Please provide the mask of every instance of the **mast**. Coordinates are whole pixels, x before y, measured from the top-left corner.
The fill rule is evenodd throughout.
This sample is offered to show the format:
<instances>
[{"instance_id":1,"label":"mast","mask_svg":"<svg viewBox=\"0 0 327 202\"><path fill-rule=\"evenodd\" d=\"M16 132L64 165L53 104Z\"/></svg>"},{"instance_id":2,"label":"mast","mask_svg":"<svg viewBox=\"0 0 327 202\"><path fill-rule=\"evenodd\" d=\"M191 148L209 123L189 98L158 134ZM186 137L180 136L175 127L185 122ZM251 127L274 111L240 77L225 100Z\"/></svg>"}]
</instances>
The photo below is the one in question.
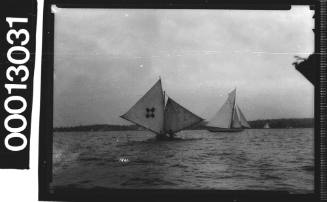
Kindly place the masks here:
<instances>
[{"instance_id":1,"label":"mast","mask_svg":"<svg viewBox=\"0 0 327 202\"><path fill-rule=\"evenodd\" d=\"M166 94L165 90L162 90L163 94L163 105L165 108ZM161 76L159 76L159 80L161 84L161 88L164 89L163 86L161 79Z\"/></svg>"},{"instance_id":2,"label":"mast","mask_svg":"<svg viewBox=\"0 0 327 202\"><path fill-rule=\"evenodd\" d=\"M161 134L159 134L158 138L159 136L163 136L168 132L165 130L165 126L166 122L165 124L166 120L166 109L165 98L166 94L164 90L163 93L163 104L164 108L163 119L163 133Z\"/></svg>"},{"instance_id":3,"label":"mast","mask_svg":"<svg viewBox=\"0 0 327 202\"><path fill-rule=\"evenodd\" d=\"M159 137L160 138L161 136L165 136L166 132L165 130L166 112L165 113L166 109L166 94L165 90L163 90L163 100L162 100L164 108L163 111L164 109L163 114L163 130L161 134L158 134L160 135L156 137L158 138ZM161 76L159 76L159 80L161 81ZM164 89L163 86L162 85L162 81L161 83L162 89Z\"/></svg>"},{"instance_id":4,"label":"mast","mask_svg":"<svg viewBox=\"0 0 327 202\"><path fill-rule=\"evenodd\" d=\"M232 106L232 116L230 124L230 127L228 128L232 128L233 124L235 110L236 96L236 87L232 92L232 94L234 90L235 92L235 94Z\"/></svg>"},{"instance_id":5,"label":"mast","mask_svg":"<svg viewBox=\"0 0 327 202\"><path fill-rule=\"evenodd\" d=\"M211 118L207 124L207 126L222 128L231 128L233 112L233 106L235 103L235 90L234 90L228 94L228 97L224 104L221 106L219 110L212 119Z\"/></svg>"}]
</instances>

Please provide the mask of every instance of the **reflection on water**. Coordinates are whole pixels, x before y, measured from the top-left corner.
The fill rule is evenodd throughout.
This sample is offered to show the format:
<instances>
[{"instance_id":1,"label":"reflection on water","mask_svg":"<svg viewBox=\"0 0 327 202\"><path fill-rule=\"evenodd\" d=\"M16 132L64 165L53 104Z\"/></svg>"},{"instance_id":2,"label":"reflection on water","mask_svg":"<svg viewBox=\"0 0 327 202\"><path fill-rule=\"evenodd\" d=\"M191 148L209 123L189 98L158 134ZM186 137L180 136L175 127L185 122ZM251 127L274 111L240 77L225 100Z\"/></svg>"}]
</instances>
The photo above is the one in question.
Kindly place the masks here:
<instances>
[{"instance_id":1,"label":"reflection on water","mask_svg":"<svg viewBox=\"0 0 327 202\"><path fill-rule=\"evenodd\" d=\"M231 190L251 189L258 190L285 190L294 193L307 193L313 191L314 160L313 151L314 146L313 139L313 129L250 129L237 133L213 133L203 130L183 131L177 134L183 139L172 141L156 141L152 133L144 131L80 132L66 132L54 133L53 169L54 173L52 187L58 187L72 186L83 188L103 187L116 188L159 189L163 188L172 189L208 189Z\"/></svg>"}]
</instances>

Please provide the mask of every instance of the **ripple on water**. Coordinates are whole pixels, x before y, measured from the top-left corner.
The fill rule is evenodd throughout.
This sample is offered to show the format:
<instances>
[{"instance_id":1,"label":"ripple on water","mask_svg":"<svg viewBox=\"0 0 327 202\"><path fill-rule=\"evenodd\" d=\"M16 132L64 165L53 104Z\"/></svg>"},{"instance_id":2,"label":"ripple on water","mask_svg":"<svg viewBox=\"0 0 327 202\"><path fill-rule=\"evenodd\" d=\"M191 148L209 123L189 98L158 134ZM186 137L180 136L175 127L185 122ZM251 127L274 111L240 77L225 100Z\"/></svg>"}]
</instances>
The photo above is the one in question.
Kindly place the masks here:
<instances>
[{"instance_id":1,"label":"ripple on water","mask_svg":"<svg viewBox=\"0 0 327 202\"><path fill-rule=\"evenodd\" d=\"M87 186L93 188L99 184L109 188L182 188L197 188L230 190L239 189L290 190L297 192L312 192L314 172L313 159L313 129L279 130L250 129L236 134L224 133L211 133L207 131L184 131L177 134L182 139L171 141L156 141L153 134L143 131L124 131L76 133L54 133L53 169L54 171L52 187ZM121 162L120 159L128 159Z\"/></svg>"},{"instance_id":2,"label":"ripple on water","mask_svg":"<svg viewBox=\"0 0 327 202\"><path fill-rule=\"evenodd\" d=\"M163 185L167 185L172 186L176 185L176 184L170 181L167 181L161 178L155 178L151 177L147 178L138 177L134 177L130 179L122 183L121 182L121 186L146 186Z\"/></svg>"}]
</instances>

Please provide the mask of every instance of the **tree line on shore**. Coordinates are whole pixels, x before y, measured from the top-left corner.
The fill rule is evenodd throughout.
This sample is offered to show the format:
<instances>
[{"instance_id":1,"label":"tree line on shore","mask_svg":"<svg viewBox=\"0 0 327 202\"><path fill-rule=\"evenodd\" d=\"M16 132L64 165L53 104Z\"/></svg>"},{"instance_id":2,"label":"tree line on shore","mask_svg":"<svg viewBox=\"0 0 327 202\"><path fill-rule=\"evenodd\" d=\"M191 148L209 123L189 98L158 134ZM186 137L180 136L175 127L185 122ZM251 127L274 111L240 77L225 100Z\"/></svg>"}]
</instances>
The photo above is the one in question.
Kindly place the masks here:
<instances>
[{"instance_id":1,"label":"tree line on shore","mask_svg":"<svg viewBox=\"0 0 327 202\"><path fill-rule=\"evenodd\" d=\"M249 123L251 126L251 128L263 128L266 123L268 123L271 129L272 128L313 128L314 126L314 119L312 118L303 118L299 119L275 119L261 120L249 121Z\"/></svg>"},{"instance_id":2,"label":"tree line on shore","mask_svg":"<svg viewBox=\"0 0 327 202\"><path fill-rule=\"evenodd\" d=\"M296 118L298 119L292 118L294 119L269 119L249 121L250 126L255 129L259 128L263 128L266 123L268 123L271 129L272 128L313 128L314 126L314 119L312 118ZM77 126L61 127L57 127L53 128L53 131L58 132L82 131L115 131L138 130L145 130L141 127L136 125L121 125L101 124L97 124L93 125L83 125ZM206 122L203 122L199 124L188 129L195 130L199 130L206 129L206 125L205 127Z\"/></svg>"}]
</instances>

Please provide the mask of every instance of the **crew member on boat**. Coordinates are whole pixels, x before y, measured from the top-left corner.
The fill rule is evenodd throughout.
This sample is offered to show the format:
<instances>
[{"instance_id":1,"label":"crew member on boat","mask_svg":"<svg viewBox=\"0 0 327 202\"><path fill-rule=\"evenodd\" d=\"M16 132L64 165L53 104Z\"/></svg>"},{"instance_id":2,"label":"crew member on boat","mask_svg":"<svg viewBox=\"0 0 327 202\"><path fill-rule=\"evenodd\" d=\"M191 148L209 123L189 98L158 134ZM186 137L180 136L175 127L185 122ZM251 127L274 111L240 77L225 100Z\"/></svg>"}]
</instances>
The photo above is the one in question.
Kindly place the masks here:
<instances>
[{"instance_id":1,"label":"crew member on boat","mask_svg":"<svg viewBox=\"0 0 327 202\"><path fill-rule=\"evenodd\" d=\"M172 133L174 132L170 129L167 133L169 134L169 138L172 139L174 138L175 134L176 133Z\"/></svg>"}]
</instances>

